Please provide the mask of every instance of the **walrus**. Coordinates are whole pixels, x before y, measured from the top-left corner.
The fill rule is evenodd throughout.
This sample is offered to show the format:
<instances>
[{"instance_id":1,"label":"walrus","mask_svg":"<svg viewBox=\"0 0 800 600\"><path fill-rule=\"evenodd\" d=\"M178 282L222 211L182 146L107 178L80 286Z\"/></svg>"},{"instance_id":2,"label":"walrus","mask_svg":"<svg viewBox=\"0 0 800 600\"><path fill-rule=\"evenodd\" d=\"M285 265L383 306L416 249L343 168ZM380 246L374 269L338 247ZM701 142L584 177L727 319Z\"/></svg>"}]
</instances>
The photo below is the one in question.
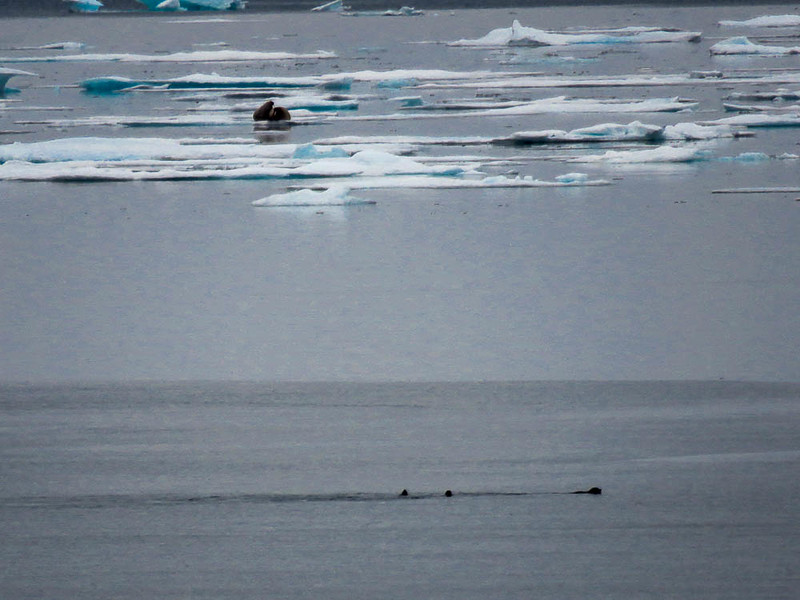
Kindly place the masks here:
<instances>
[{"instance_id":1,"label":"walrus","mask_svg":"<svg viewBox=\"0 0 800 600\"><path fill-rule=\"evenodd\" d=\"M257 109L253 114L254 121L275 121L292 120L289 112L285 107L275 106L273 101L268 100Z\"/></svg>"},{"instance_id":2,"label":"walrus","mask_svg":"<svg viewBox=\"0 0 800 600\"><path fill-rule=\"evenodd\" d=\"M602 489L598 487L593 487L589 489L584 491L579 491L571 492L574 494L587 494L598 495L602 494Z\"/></svg>"}]
</instances>

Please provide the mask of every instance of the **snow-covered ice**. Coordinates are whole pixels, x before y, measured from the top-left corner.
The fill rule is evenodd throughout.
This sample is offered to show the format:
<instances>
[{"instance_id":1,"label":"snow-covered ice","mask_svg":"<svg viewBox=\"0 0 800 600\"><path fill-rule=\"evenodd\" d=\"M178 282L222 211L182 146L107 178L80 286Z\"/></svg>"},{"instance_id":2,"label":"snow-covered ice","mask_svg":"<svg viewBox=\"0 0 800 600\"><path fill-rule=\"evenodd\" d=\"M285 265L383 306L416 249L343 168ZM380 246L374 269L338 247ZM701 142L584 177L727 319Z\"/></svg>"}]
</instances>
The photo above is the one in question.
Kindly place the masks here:
<instances>
[{"instance_id":1,"label":"snow-covered ice","mask_svg":"<svg viewBox=\"0 0 800 600\"><path fill-rule=\"evenodd\" d=\"M481 38L472 40L462 39L450 43L451 46L486 47L509 46L562 46L580 44L624 44L637 43L696 42L700 40L701 32L688 32L647 28L630 28L611 30L607 33L553 33L530 27L523 26L518 20L514 20L511 27L495 29Z\"/></svg>"},{"instance_id":2,"label":"snow-covered ice","mask_svg":"<svg viewBox=\"0 0 800 600\"><path fill-rule=\"evenodd\" d=\"M726 27L794 27L800 25L800 15L794 15L787 14L783 15L768 15L756 17L746 20L741 21L731 20L725 20L719 21L719 25Z\"/></svg>"},{"instance_id":3,"label":"snow-covered ice","mask_svg":"<svg viewBox=\"0 0 800 600\"><path fill-rule=\"evenodd\" d=\"M791 47L757 44L751 41L746 36L736 36L714 44L710 48L711 55L783 55L800 54L800 46Z\"/></svg>"},{"instance_id":4,"label":"snow-covered ice","mask_svg":"<svg viewBox=\"0 0 800 600\"><path fill-rule=\"evenodd\" d=\"M662 146L656 148L641 150L620 151L610 150L602 154L570 158L569 162L592 163L631 164L654 163L683 163L709 159L709 153L707 149L691 147Z\"/></svg>"},{"instance_id":5,"label":"snow-covered ice","mask_svg":"<svg viewBox=\"0 0 800 600\"><path fill-rule=\"evenodd\" d=\"M252 206L263 207L299 207L322 206L346 206L375 204L375 202L350 196L350 189L341 185L334 185L327 189L319 191L308 189L304 189L271 195L252 202Z\"/></svg>"}]
</instances>

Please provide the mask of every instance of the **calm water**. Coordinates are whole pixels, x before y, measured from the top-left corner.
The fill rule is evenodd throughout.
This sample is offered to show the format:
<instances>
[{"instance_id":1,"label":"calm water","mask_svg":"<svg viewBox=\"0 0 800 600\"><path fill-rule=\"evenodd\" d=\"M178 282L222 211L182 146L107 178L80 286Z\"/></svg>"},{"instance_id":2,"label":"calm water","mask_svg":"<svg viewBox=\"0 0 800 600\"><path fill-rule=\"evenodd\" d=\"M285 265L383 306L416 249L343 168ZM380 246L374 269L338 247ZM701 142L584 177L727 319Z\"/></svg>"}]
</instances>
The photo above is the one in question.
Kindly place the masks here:
<instances>
[{"instance_id":1,"label":"calm water","mask_svg":"<svg viewBox=\"0 0 800 600\"><path fill-rule=\"evenodd\" d=\"M403 598L411 594L434 598L562 598L566 597L793 598L796 592L798 539L799 386L795 384L700 383L563 383L409 384L254 384L6 385L1 388L3 486L0 507L2 530L0 589L7 598L314 598ZM596 485L604 488L601 496L562 494ZM403 487L411 491L408 499L396 496Z\"/></svg>"},{"instance_id":2,"label":"calm water","mask_svg":"<svg viewBox=\"0 0 800 600\"><path fill-rule=\"evenodd\" d=\"M547 180L575 169L612 182L603 187L484 190L374 190L362 192L375 206L272 210L253 208L252 201L287 189L277 180L58 184L0 181L0 520L0 597L14 599L454 598L660 598L791 599L797 590L800 385L793 383L738 383L726 380L800 381L796 352L800 251L797 193L716 195L716 188L799 185L796 160L773 157L797 151L797 128L758 130L753 138L717 140L708 147L716 158L760 151L774 158L750 163L720 160L678 165L577 165L558 159L629 147L424 146L421 154L481 156L490 175L513 171ZM429 101L571 97L640 99L677 96L698 101L692 113L556 114L495 118L356 121L338 118L267 137L247 121L210 128L56 124L54 119L184 114L192 103L159 91L102 96L83 95L74 84L90 77L172 78L195 73L292 76L403 68L515 71L571 76L674 74L718 69L753 76L797 71L797 57L710 58L708 46L726 36L716 21L788 12L786 6L743 7L599 7L429 12L416 18L247 13L198 22L170 15L5 19L0 56L44 56L60 51L29 48L65 41L84 42L84 52L162 54L206 48L294 52L335 51L338 59L247 63L8 62L0 65L35 72L39 78L14 78L0 108L0 142L35 142L82 136L241 139L302 143L342 135L504 136L519 131L642 121L661 125L725 117L721 102L731 91L775 90L778 84L495 90L354 86L361 116L394 113L398 96L419 95ZM611 48L473 50L432 43L479 37L514 20L539 28L657 26L703 31L701 43ZM758 40L796 46L797 39L770 33ZM217 383L115 383L131 381L213 380ZM477 383L481 381L565 380L561 383ZM601 497L567 493L602 486ZM302 383L224 383L231 380L298 381Z\"/></svg>"}]
</instances>

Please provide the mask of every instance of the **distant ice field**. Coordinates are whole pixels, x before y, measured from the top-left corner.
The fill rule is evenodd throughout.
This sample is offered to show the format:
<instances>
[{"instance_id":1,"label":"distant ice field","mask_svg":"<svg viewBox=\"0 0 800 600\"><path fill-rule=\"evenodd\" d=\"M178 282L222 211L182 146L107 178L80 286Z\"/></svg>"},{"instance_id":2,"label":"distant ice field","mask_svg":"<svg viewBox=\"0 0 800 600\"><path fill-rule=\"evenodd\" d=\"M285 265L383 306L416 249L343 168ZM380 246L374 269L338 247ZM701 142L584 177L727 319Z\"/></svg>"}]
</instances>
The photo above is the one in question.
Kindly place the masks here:
<instances>
[{"instance_id":1,"label":"distant ice field","mask_svg":"<svg viewBox=\"0 0 800 600\"><path fill-rule=\"evenodd\" d=\"M800 74L796 56L788 53L712 53L712 49L794 47L783 26L719 24L786 12L759 5L758 10L742 7L640 8L607 7L430 11L414 16L343 16L319 13L152 14L17 20L4 32L1 69L7 91L0 100L0 181L8 190L3 208L24 219L35 199L125 202L172 211L162 198L193 199L219 210L242 210L235 221L257 228L266 220L282 234L271 239L282 248L296 247L294 228L312 216L347 224L352 216L419 209L409 198L436 208L475 202L484 209L576 198L590 211L579 227L605 221L600 207L622 208L643 235L652 219L640 198L660 198L675 208L690 202L733 201L739 188L742 202L768 201L770 212L793 206L797 178ZM479 373L526 379L552 363L594 372L596 363L637 371L639 364L597 349L587 363L572 356L573 343L599 349L620 319L653 351L645 371L665 377L697 352L714 359L689 362L680 369L717 374L726 365L725 353L739 347L758 355L756 372L780 373L766 364L790 364L787 338L756 333L779 328L794 291L783 275L794 256L795 242L771 236L763 254L782 257L766 266L734 260L768 276L778 294L747 322L739 343L717 353L724 332L715 328L704 336L687 335L693 319L678 319L666 297L636 278L635 297L654 295L617 316L612 301L599 303L600 320L568 308L587 294L581 270L558 270L567 279L533 288L555 308L521 313L487 338L489 361L464 346L446 361L424 361L424 373L458 377L466 365L480 364ZM215 372L253 372L308 379L301 357L312 351L325 373L428 377L414 370L421 337L397 324L386 341L364 320L356 356L381 357L379 369L335 352L358 319L346 308L356 302L380 323L394 296L372 305L358 290L373 286L342 263L333 270L353 282L344 296L319 300L338 314L327 341L315 347L312 332L326 319L319 306L299 322L301 343L281 361L260 361L254 340L293 339L285 301L261 316L284 323L239 346L234 342ZM33 306L25 299L41 283L17 265L46 250L36 245L55 223L23 240L24 227L6 231L7 270L20 285L11 287L9 336L22 351L7 365L10 374L29 364L42 374L56 363L58 372L88 371L103 376L104 367L47 349L45 336L29 336L25 324L58 309L56 297ZM147 338L173 348L194 326L214 340L208 316L224 314L245 330L248 317L221 300L226 309L192 305L202 318L188 318L170 342L160 337L161 328L133 326ZM432 309L442 333L425 340L447 356L465 317L497 302L477 296L465 313ZM254 297L305 288L307 255L292 256L294 278L265 276ZM144 344L131 363L106 351L99 354L121 372L161 372L164 363L148 355ZM289 109L293 118L284 124L254 123L250 114L268 98ZM732 277L737 292L720 288L708 293L731 310L762 275ZM705 281L707 271L726 270L725 255L714 255L711 267L693 263L687 257L682 282ZM534 269L551 251L530 257L528 240L498 264ZM444 298L471 285L459 280L427 297L420 286L416 300L432 307L454 306ZM493 290L513 314L526 297L509 283ZM130 295L118 325L107 312L112 339L139 313ZM89 307L105 300L80 304L87 284L78 276L64 300ZM630 243L631 253L615 262L622 275L630 270L639 245ZM216 359L201 345L202 366L186 366L199 376ZM663 239L662 255L691 229L684 228ZM697 303L689 312L701 321L714 303ZM55 321L56 347L67 342L66 325ZM583 257L579 243L564 249L567 262ZM539 332L543 314L555 315L553 331ZM793 212L775 218L782 227L792 227ZM650 273L673 280L665 263ZM258 301L229 299L234 305L254 308ZM517 223L538 222L534 209ZM83 235L77 224L58 235ZM571 335L556 332L566 316ZM283 268L267 261L260 268L270 272ZM647 343L665 334L671 344ZM110 273L98 286L115 285ZM216 204L221 194L233 204ZM746 35L748 44L730 42Z\"/></svg>"}]
</instances>

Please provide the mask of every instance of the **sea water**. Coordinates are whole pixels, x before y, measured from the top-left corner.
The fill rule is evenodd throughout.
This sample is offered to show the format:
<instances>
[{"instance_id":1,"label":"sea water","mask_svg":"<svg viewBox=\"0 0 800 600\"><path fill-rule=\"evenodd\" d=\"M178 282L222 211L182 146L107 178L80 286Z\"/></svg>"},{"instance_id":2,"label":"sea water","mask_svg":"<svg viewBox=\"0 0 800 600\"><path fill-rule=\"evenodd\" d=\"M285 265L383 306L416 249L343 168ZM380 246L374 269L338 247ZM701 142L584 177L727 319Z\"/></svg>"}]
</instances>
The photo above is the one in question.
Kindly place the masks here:
<instances>
[{"instance_id":1,"label":"sea water","mask_svg":"<svg viewBox=\"0 0 800 600\"><path fill-rule=\"evenodd\" d=\"M538 383L294 384L167 383L163 384L2 385L2 583L3 597L14 598L364 598L490 598L662 597L687 598L794 598L797 580L797 482L800 388L795 384L716 382L542 382ZM600 496L567 493L601 486Z\"/></svg>"},{"instance_id":2,"label":"sea water","mask_svg":"<svg viewBox=\"0 0 800 600\"><path fill-rule=\"evenodd\" d=\"M307 183L263 178L168 181L0 181L0 266L3 276L0 357L0 596L11 598L470 598L794 598L798 582L798 391L794 383L749 383L724 380L798 381L798 192L714 194L719 189L797 187L796 143L796 128L748 129L749 137L717 139L702 147L709 160L631 165L576 162L609 151L646 151L643 143L522 147L471 143L414 147L410 159L478 164L484 175L547 181L577 171L609 185L507 189L364 188L350 193L375 205L257 208L253 203ZM728 116L721 103L730 92L793 90L798 57L711 57L709 47L730 35L717 21L786 13L787 7L602 7L436 11L409 18L257 13L187 16L134 14L3 20L1 57L32 58L76 53L37 48L59 42L85 43L81 52L160 56L211 48L304 54L332 50L338 57L208 63L93 61L1 62L36 75L12 78L0 112L4 145L91 136L114 140L139 138L252 145L306 144L339 136L505 137L523 131L583 128L609 122L666 125L712 121ZM124 127L125 118L171 118L220 99L152 89L108 95L84 94L77 84L95 76L163 80L193 75L308 77L396 69L520 72L588 81L609 76L705 75L678 85L538 88L410 86L398 89L361 81L342 94L357 97L360 108L274 130L254 127L247 113L224 110L229 125ZM551 48L463 48L446 42L479 38L516 20L527 26L567 31L649 25L703 32L699 43ZM393 118L404 96L438 104L488 101L526 102L561 96L598 100L680 98L697 104L682 113L574 113ZM220 156L140 161L132 169L156 174L174 166L199 173ZM797 45L785 32L761 31L752 38L762 43ZM714 70L751 79L713 85ZM569 494L594 486L604 489L601 496ZM116 165L100 156L90 166Z\"/></svg>"}]
</instances>

